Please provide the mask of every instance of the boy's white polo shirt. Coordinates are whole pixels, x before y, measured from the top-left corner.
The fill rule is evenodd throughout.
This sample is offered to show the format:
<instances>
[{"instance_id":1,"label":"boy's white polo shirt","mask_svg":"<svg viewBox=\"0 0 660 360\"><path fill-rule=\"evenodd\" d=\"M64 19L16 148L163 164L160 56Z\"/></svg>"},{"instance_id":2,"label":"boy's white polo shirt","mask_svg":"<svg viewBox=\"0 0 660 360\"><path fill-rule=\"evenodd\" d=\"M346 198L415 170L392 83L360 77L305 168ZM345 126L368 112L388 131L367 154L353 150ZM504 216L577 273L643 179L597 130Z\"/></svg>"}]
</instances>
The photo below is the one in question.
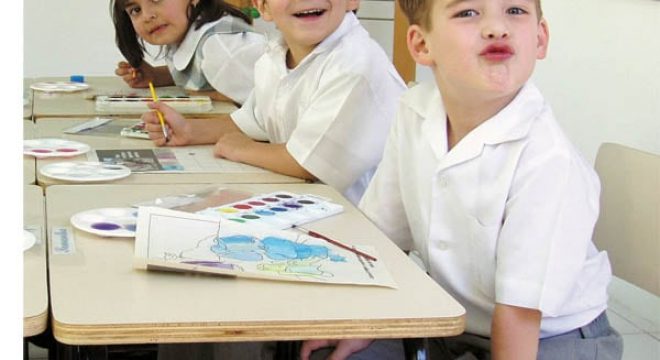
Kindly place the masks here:
<instances>
[{"instance_id":1,"label":"boy's white polo shirt","mask_svg":"<svg viewBox=\"0 0 660 360\"><path fill-rule=\"evenodd\" d=\"M193 24L179 46L169 46L166 55L167 66L172 70L182 71L191 66L198 66L208 82L215 90L229 97L239 103L243 103L247 98L252 90L254 83L254 63L264 54L267 43L266 38L263 34L256 32L240 32L236 33L226 32L214 33L207 38L202 45L203 58L201 62L193 61L200 41L204 38L205 34L220 25L230 30L233 22L243 21L228 15L216 21L207 23L195 30ZM198 90L207 84L185 84L192 90Z\"/></svg>"},{"instance_id":2,"label":"boy's white polo shirt","mask_svg":"<svg viewBox=\"0 0 660 360\"><path fill-rule=\"evenodd\" d=\"M541 338L566 332L587 324L605 310L607 301L606 289L612 275L606 252L598 252L590 239L598 213L600 185L596 174L565 137L539 91L528 83L507 107L472 131L447 153L446 118L439 92L433 83L416 86L404 95L382 161L359 207L389 236L403 248L417 250L432 276L467 309L467 332L490 336L491 317L495 302L542 311Z\"/></svg>"},{"instance_id":3,"label":"boy's white polo shirt","mask_svg":"<svg viewBox=\"0 0 660 360\"><path fill-rule=\"evenodd\" d=\"M255 66L255 88L247 102L238 110L231 114L232 119L242 131L252 138L277 143L287 143L287 149L300 165L320 180L341 192L352 202L357 203L368 183L380 159L390 125L394 117L398 99L405 89L405 85L380 46L370 38L353 13L348 12L338 29L322 42L294 69L287 69L286 62L287 47L281 39L271 42L268 50Z\"/></svg>"}]
</instances>

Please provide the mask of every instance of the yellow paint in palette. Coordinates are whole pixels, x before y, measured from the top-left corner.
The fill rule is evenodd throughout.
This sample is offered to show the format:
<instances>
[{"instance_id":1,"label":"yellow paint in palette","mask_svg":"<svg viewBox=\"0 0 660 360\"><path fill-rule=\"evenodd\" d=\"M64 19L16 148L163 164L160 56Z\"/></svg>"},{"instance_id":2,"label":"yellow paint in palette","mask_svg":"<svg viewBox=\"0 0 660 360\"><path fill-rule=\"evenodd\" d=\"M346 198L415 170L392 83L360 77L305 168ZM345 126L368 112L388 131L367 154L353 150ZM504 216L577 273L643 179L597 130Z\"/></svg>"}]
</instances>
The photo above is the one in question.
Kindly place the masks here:
<instances>
[{"instance_id":1,"label":"yellow paint in palette","mask_svg":"<svg viewBox=\"0 0 660 360\"><path fill-rule=\"evenodd\" d=\"M274 193L258 195L245 200L223 205L219 207L213 207L202 210L196 213L215 217L219 217L239 223L258 224L279 229L286 229L343 212L343 206L332 202L327 199L313 195L303 195L280 191Z\"/></svg>"}]
</instances>

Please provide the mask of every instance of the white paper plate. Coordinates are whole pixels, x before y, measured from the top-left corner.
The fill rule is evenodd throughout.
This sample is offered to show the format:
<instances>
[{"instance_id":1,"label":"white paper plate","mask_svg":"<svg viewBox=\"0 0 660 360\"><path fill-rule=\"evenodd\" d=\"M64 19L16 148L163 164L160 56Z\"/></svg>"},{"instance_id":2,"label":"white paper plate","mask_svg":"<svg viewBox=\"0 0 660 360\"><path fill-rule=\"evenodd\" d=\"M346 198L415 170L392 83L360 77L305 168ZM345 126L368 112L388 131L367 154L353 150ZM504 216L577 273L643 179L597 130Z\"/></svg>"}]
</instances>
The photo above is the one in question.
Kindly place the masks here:
<instances>
[{"instance_id":1,"label":"white paper plate","mask_svg":"<svg viewBox=\"0 0 660 360\"><path fill-rule=\"evenodd\" d=\"M23 154L33 156L38 158L57 157L71 157L83 154L90 150L90 146L80 142L55 138L44 138L40 139L23 140Z\"/></svg>"},{"instance_id":2,"label":"white paper plate","mask_svg":"<svg viewBox=\"0 0 660 360\"><path fill-rule=\"evenodd\" d=\"M50 178L67 181L76 182L89 182L108 181L120 179L131 175L131 170L127 167L122 165L108 164L97 162L62 162L45 165L40 170L41 174Z\"/></svg>"},{"instance_id":3,"label":"white paper plate","mask_svg":"<svg viewBox=\"0 0 660 360\"><path fill-rule=\"evenodd\" d=\"M35 235L30 232L26 230L24 230L24 237L23 250L26 251L30 249L36 243L36 239Z\"/></svg>"},{"instance_id":4,"label":"white paper plate","mask_svg":"<svg viewBox=\"0 0 660 360\"><path fill-rule=\"evenodd\" d=\"M31 89L38 91L51 92L73 92L85 90L89 88L89 85L85 83L74 82L64 81L54 81L50 82L41 82L35 83L31 85Z\"/></svg>"},{"instance_id":5,"label":"white paper plate","mask_svg":"<svg viewBox=\"0 0 660 360\"><path fill-rule=\"evenodd\" d=\"M135 237L135 231L136 227L138 210L135 208L99 208L80 212L72 216L70 220L71 224L79 230L105 237Z\"/></svg>"}]
</instances>

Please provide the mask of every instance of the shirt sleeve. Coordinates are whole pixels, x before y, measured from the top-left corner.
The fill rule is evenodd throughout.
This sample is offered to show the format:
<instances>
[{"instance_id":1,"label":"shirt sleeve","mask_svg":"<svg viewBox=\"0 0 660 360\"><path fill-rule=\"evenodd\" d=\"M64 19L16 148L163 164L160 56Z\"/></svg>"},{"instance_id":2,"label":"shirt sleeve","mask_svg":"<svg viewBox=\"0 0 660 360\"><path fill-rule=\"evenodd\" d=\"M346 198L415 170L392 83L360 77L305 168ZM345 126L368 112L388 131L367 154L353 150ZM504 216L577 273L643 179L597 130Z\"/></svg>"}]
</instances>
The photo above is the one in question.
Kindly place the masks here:
<instances>
[{"instance_id":1,"label":"shirt sleeve","mask_svg":"<svg viewBox=\"0 0 660 360\"><path fill-rule=\"evenodd\" d=\"M266 41L263 34L247 32L229 34L219 33L211 36L205 40L202 50L203 56L201 67L206 78L214 89L240 104L244 103L254 86L254 65L258 58L264 53Z\"/></svg>"},{"instance_id":2,"label":"shirt sleeve","mask_svg":"<svg viewBox=\"0 0 660 360\"><path fill-rule=\"evenodd\" d=\"M258 141L269 141L268 134L262 122L259 121L257 114L258 114L254 91L252 91L245 102L241 107L229 115L241 131L251 138Z\"/></svg>"},{"instance_id":3,"label":"shirt sleeve","mask_svg":"<svg viewBox=\"0 0 660 360\"><path fill-rule=\"evenodd\" d=\"M384 149L383 157L367 189L358 206L361 211L390 239L403 250L411 250L413 241L402 198L399 161L398 136L395 125L393 126Z\"/></svg>"},{"instance_id":4,"label":"shirt sleeve","mask_svg":"<svg viewBox=\"0 0 660 360\"><path fill-rule=\"evenodd\" d=\"M329 78L322 78L318 90L313 96L309 106L300 116L296 126L287 143L287 149L300 165L325 183L343 193L365 173L375 168L382 155L382 151L394 111L389 111L394 104L380 104L379 98L370 87L368 81L363 75L334 71L334 75ZM395 97L382 96L394 102Z\"/></svg>"},{"instance_id":5,"label":"shirt sleeve","mask_svg":"<svg viewBox=\"0 0 660 360\"><path fill-rule=\"evenodd\" d=\"M594 226L598 216L598 199L600 187L596 175L577 158L568 154L556 153L537 159L521 159L520 163L528 163L517 171L506 206L504 219L497 245L496 297L498 303L541 310L547 317L557 314L575 289L578 278L590 272L584 270L589 266L588 253Z\"/></svg>"}]
</instances>

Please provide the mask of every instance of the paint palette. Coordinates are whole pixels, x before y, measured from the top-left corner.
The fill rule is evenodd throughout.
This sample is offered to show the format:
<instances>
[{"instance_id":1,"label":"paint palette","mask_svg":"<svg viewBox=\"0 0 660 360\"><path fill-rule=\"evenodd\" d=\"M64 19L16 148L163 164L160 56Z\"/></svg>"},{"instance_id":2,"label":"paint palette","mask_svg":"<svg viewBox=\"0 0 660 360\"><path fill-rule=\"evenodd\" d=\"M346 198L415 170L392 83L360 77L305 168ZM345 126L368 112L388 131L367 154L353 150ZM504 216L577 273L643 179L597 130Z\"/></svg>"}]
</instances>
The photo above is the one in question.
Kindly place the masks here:
<instances>
[{"instance_id":1,"label":"paint palette","mask_svg":"<svg viewBox=\"0 0 660 360\"><path fill-rule=\"evenodd\" d=\"M117 95L119 96L98 96L95 103L97 111L107 113L128 114L143 113L151 110L146 104L153 101L152 97L127 96ZM165 103L174 109L181 113L201 113L210 111L213 107L210 97L206 96L182 96L168 97L164 96L159 98L159 101Z\"/></svg>"},{"instance_id":2,"label":"paint palette","mask_svg":"<svg viewBox=\"0 0 660 360\"><path fill-rule=\"evenodd\" d=\"M72 216L70 220L71 224L76 228L82 231L105 237L135 237L138 210L134 208L99 208L80 212Z\"/></svg>"},{"instance_id":3,"label":"paint palette","mask_svg":"<svg viewBox=\"0 0 660 360\"><path fill-rule=\"evenodd\" d=\"M34 234L29 231L25 230L24 229L24 234L23 251L27 251L28 250L34 246L36 242L36 238Z\"/></svg>"},{"instance_id":4,"label":"paint palette","mask_svg":"<svg viewBox=\"0 0 660 360\"><path fill-rule=\"evenodd\" d=\"M37 91L50 92L73 92L85 90L89 88L89 85L85 83L64 81L53 81L49 82L40 82L32 84L30 88Z\"/></svg>"},{"instance_id":5,"label":"paint palette","mask_svg":"<svg viewBox=\"0 0 660 360\"><path fill-rule=\"evenodd\" d=\"M23 151L24 155L30 155L38 158L57 157L71 157L83 154L90 150L90 146L80 142L55 138L44 138L40 139L24 140L23 145Z\"/></svg>"},{"instance_id":6,"label":"paint palette","mask_svg":"<svg viewBox=\"0 0 660 360\"><path fill-rule=\"evenodd\" d=\"M106 164L98 162L87 162L81 161L79 162L64 162L54 163L43 166L40 170L41 174L50 178L67 181L76 182L85 182L108 181L120 179L130 175L131 171L128 167L117 164Z\"/></svg>"},{"instance_id":7,"label":"paint palette","mask_svg":"<svg viewBox=\"0 0 660 360\"><path fill-rule=\"evenodd\" d=\"M300 225L343 212L343 206L330 202L326 199L312 195L302 195L281 191L273 193L255 196L248 199L216 207L209 208L196 212L204 215L223 218L239 223L264 225L272 228L283 229L290 228L295 225Z\"/></svg>"}]
</instances>

